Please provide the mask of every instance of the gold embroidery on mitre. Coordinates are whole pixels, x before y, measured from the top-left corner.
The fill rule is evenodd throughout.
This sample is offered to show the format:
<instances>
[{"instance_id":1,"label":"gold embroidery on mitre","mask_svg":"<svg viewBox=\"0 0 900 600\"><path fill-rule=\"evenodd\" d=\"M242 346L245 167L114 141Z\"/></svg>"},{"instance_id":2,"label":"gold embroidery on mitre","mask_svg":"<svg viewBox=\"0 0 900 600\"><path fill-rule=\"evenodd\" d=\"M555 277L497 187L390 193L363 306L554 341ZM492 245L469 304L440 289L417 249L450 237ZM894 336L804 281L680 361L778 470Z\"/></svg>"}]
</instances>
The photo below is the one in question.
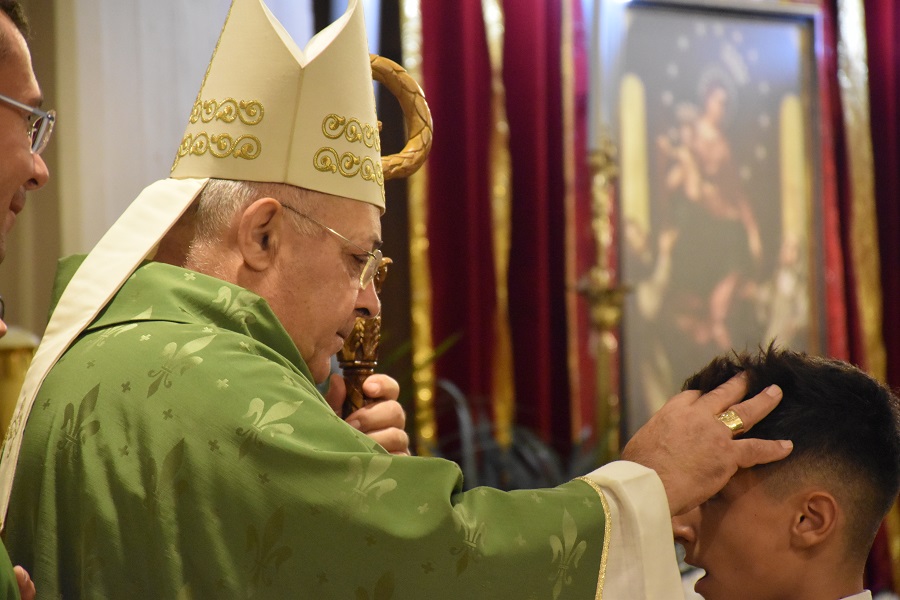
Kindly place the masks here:
<instances>
[{"instance_id":1,"label":"gold embroidery on mitre","mask_svg":"<svg viewBox=\"0 0 900 600\"><path fill-rule=\"evenodd\" d=\"M250 126L258 125L264 117L264 106L257 100L244 100L238 101L233 98L227 98L221 102L216 100L198 100L193 106L190 118L190 123L195 124L199 121L206 123L216 120L232 123L238 118L243 123Z\"/></svg>"},{"instance_id":2,"label":"gold embroidery on mitre","mask_svg":"<svg viewBox=\"0 0 900 600\"><path fill-rule=\"evenodd\" d=\"M383 188L384 182L384 177L381 164L370 157L361 157L351 152L346 152L340 155L333 147L321 147L314 156L314 165L317 170L324 172L339 173L345 177L350 178L359 175L363 180L372 181Z\"/></svg>"},{"instance_id":3,"label":"gold embroidery on mitre","mask_svg":"<svg viewBox=\"0 0 900 600\"><path fill-rule=\"evenodd\" d=\"M322 130L324 135L330 139L337 139L343 136L350 142L360 142L369 148L373 148L379 152L381 151L380 138L377 127L368 124L364 124L355 118L348 118L332 113L325 117L322 124Z\"/></svg>"},{"instance_id":4,"label":"gold embroidery on mitre","mask_svg":"<svg viewBox=\"0 0 900 600\"><path fill-rule=\"evenodd\" d=\"M172 169L176 168L182 158L189 155L199 156L208 153L217 158L224 158L230 156L252 160L261 154L261 141L256 136L244 134L237 137L224 133L210 133L202 131L195 133L188 133L184 136L176 156ZM257 100L237 100L233 98L227 98L223 100L198 100L194 103L190 117L190 125L200 122L209 123L215 120L230 124L237 120L246 125L251 126L257 125L263 120L265 111L261 102Z\"/></svg>"},{"instance_id":5,"label":"gold embroidery on mitre","mask_svg":"<svg viewBox=\"0 0 900 600\"><path fill-rule=\"evenodd\" d=\"M230 156L252 160L258 157L261 152L261 142L257 137L245 134L235 138L228 134L214 134L210 135L206 132L200 132L196 134L186 134L179 148L173 169L177 166L181 158L190 155L200 156L208 152L216 158L224 158Z\"/></svg>"}]
</instances>

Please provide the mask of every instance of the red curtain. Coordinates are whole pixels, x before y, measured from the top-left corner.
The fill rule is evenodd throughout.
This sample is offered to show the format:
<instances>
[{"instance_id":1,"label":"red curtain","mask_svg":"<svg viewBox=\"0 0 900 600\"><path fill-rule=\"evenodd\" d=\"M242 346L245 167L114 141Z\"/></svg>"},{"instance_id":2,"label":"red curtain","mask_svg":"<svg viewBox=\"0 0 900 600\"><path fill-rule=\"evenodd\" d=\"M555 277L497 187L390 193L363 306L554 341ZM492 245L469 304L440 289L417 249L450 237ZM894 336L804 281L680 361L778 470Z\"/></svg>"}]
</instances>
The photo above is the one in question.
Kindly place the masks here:
<instances>
[{"instance_id":1,"label":"red curtain","mask_svg":"<svg viewBox=\"0 0 900 600\"><path fill-rule=\"evenodd\" d=\"M900 38L900 6L893 0L865 0L866 20L865 24L868 50L872 142L875 165L875 183L883 304L883 335L886 347L888 383L895 388L900 388L900 312L895 308L900 301L900 236L897 232L900 227L900 123L896 111L900 103ZM900 581L892 581L892 576L899 571L896 562L900 557L895 556L892 570L888 548L887 533L884 528L880 533L867 572L870 587L874 592L891 589L900 590Z\"/></svg>"},{"instance_id":2,"label":"red curtain","mask_svg":"<svg viewBox=\"0 0 900 600\"><path fill-rule=\"evenodd\" d=\"M900 126L896 111L900 103L898 80L900 73L900 6L893 0L864 0L866 37L868 54L871 130L874 159L875 191L878 226L883 316L883 335L887 359L887 381L895 390L900 384L900 312L893 308L900 300L900 237L896 233L900 225ZM843 132L841 105L837 83L838 71L837 41L838 37L838 0L823 0L828 81L831 89L831 119L835 132L841 232L846 278L850 361L866 367L867 359L860 329L858 299L855 293L856 275L850 254L851 186L847 162L848 150ZM874 593L898 589L900 582L894 581L893 573L897 572L896 557L891 558L886 528L882 528L869 559L866 571L866 584Z\"/></svg>"},{"instance_id":3,"label":"red curtain","mask_svg":"<svg viewBox=\"0 0 900 600\"><path fill-rule=\"evenodd\" d=\"M884 321L883 330L887 352L888 380L896 388L900 388L900 312L895 308L900 300L900 234L900 124L897 113L900 104L900 7L895 0L866 0L866 30L868 45L870 75L869 80L871 104L872 138L875 163L875 181L878 218L882 290L884 301Z\"/></svg>"},{"instance_id":4,"label":"red curtain","mask_svg":"<svg viewBox=\"0 0 900 600\"><path fill-rule=\"evenodd\" d=\"M565 257L565 197L561 70L561 0L506 0L504 4L506 29L504 70L512 161L513 200L512 215L512 252L510 266L510 315L513 337L516 388L518 393L517 422L537 432L564 454L568 449L570 430L567 348Z\"/></svg>"},{"instance_id":5,"label":"red curtain","mask_svg":"<svg viewBox=\"0 0 900 600\"><path fill-rule=\"evenodd\" d=\"M514 365L516 420L555 447L565 457L572 439L568 382L565 259L565 234L561 65L561 0L508 0L503 4L505 24L503 78L506 92L512 166L512 209L509 291ZM455 335L463 335L436 363L436 375L458 384L481 416L489 416L492 376L493 321L497 299L492 243L489 147L491 120L491 73L481 0L461 0L452 3L422 2L423 79L437 131L428 164L428 228L433 305L433 337L435 346ZM455 425L447 418L437 420L440 438L452 433Z\"/></svg>"},{"instance_id":6,"label":"red curtain","mask_svg":"<svg viewBox=\"0 0 900 600\"><path fill-rule=\"evenodd\" d=\"M490 65L480 0L458 0L454 2L422 2L422 52L424 85L435 124L435 139L428 163L428 221L429 255L432 283L433 340L435 347L452 337L461 336L436 362L436 376L448 379L460 387L474 405L484 405L490 397L493 339L493 315L496 304L491 227L488 156L491 121L490 100L491 88ZM455 429L454 421L446 416L438 420L439 437Z\"/></svg>"}]
</instances>

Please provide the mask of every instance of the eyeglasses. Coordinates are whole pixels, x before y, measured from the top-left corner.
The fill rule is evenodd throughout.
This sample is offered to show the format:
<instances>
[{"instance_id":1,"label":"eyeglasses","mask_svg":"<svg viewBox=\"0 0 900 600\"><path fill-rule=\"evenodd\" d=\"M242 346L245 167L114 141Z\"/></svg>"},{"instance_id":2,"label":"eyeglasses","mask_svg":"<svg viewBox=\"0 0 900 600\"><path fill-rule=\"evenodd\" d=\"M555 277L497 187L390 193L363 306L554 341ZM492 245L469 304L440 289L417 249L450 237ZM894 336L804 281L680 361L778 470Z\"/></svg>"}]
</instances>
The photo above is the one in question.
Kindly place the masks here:
<instances>
[{"instance_id":1,"label":"eyeglasses","mask_svg":"<svg viewBox=\"0 0 900 600\"><path fill-rule=\"evenodd\" d=\"M383 256L381 249L377 249L373 252L368 251L361 247L333 229L323 224L306 214L302 213L290 206L282 204L284 208L300 216L305 218L359 250L368 256L359 278L359 288L364 291L373 280L378 268L382 264Z\"/></svg>"},{"instance_id":2,"label":"eyeglasses","mask_svg":"<svg viewBox=\"0 0 900 600\"><path fill-rule=\"evenodd\" d=\"M50 111L45 111L32 107L8 97L0 94L0 100L10 105L28 112L35 116L35 120L31 122L28 134L31 141L31 150L33 154L39 154L46 148L53 130L56 119L56 112L52 110Z\"/></svg>"}]
</instances>

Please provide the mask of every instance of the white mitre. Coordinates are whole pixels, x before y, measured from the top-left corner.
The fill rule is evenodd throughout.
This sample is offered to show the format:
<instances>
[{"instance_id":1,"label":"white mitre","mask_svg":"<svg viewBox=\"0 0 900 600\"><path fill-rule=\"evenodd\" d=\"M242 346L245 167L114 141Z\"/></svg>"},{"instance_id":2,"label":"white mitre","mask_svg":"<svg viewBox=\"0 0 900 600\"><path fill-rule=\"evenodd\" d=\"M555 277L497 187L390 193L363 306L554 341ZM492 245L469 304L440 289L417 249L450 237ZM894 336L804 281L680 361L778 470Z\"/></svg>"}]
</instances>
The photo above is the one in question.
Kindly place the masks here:
<instances>
[{"instance_id":1,"label":"white mitre","mask_svg":"<svg viewBox=\"0 0 900 600\"><path fill-rule=\"evenodd\" d=\"M156 246L212 178L285 183L373 204L384 210L383 180L372 79L362 8L357 0L350 0L346 13L300 49L260 0L234 0L198 96L170 178L153 183L140 194L88 255L60 297L25 379L0 457L0 529L5 521L24 430L38 389L52 366L108 302L144 259L153 256Z\"/></svg>"},{"instance_id":2,"label":"white mitre","mask_svg":"<svg viewBox=\"0 0 900 600\"><path fill-rule=\"evenodd\" d=\"M384 210L384 187L372 76L361 6L351 0L346 14L314 37L302 51L260 0L234 0L192 113L170 176L174 178L213 178L283 183L370 203Z\"/></svg>"}]
</instances>

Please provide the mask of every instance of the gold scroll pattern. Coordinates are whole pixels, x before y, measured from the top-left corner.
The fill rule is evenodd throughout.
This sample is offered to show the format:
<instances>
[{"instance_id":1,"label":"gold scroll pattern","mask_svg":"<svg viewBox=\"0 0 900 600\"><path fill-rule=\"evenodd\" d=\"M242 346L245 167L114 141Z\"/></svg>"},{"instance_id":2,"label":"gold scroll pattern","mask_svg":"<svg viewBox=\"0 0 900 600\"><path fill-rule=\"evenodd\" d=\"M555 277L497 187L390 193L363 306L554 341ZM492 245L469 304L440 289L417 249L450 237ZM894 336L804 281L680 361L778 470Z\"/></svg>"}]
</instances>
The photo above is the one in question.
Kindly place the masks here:
<instances>
[{"instance_id":1,"label":"gold scroll pattern","mask_svg":"<svg viewBox=\"0 0 900 600\"><path fill-rule=\"evenodd\" d=\"M217 120L231 124L238 118L242 123L252 126L259 124L264 118L264 106L257 100L248 101L244 100L239 101L233 98L228 98L220 102L216 100L196 101L193 107L190 118L190 123L195 124L200 121L207 123Z\"/></svg>"},{"instance_id":2,"label":"gold scroll pattern","mask_svg":"<svg viewBox=\"0 0 900 600\"><path fill-rule=\"evenodd\" d=\"M227 134L216 134L210 135L204 131L195 135L189 134L185 136L179 149L175 164L177 165L180 159L188 155L202 155L208 152L217 158L225 158L229 156L251 160L257 158L261 152L261 141L253 135L241 135L237 139Z\"/></svg>"},{"instance_id":3,"label":"gold scroll pattern","mask_svg":"<svg viewBox=\"0 0 900 600\"><path fill-rule=\"evenodd\" d=\"M323 134L330 139L338 139L343 137L348 141L352 143L358 142L362 143L369 148L373 148L377 151L381 151L380 137L377 128L369 124L363 124L356 118L348 118L332 113L327 116L323 121L322 128Z\"/></svg>"},{"instance_id":4,"label":"gold scroll pattern","mask_svg":"<svg viewBox=\"0 0 900 600\"><path fill-rule=\"evenodd\" d=\"M182 158L190 155L199 156L208 153L217 158L231 157L252 160L257 158L262 153L262 144L258 137L248 134L241 134L236 137L226 133L212 133L205 131L188 133L184 136L177 153L172 169L174 170ZM190 118L190 124L205 123L220 121L226 124L232 124L237 120L248 126L258 125L264 118L265 111L262 103L257 100L237 100L231 97L220 101L214 99L202 100L198 99L193 106Z\"/></svg>"},{"instance_id":5,"label":"gold scroll pattern","mask_svg":"<svg viewBox=\"0 0 900 600\"><path fill-rule=\"evenodd\" d=\"M351 152L346 152L339 155L335 149L330 147L323 147L318 150L314 157L314 164L316 169L323 172L339 173L343 176L349 178L360 176L363 180L372 181L383 188L384 178L381 163L373 160L369 157L361 157Z\"/></svg>"}]
</instances>

